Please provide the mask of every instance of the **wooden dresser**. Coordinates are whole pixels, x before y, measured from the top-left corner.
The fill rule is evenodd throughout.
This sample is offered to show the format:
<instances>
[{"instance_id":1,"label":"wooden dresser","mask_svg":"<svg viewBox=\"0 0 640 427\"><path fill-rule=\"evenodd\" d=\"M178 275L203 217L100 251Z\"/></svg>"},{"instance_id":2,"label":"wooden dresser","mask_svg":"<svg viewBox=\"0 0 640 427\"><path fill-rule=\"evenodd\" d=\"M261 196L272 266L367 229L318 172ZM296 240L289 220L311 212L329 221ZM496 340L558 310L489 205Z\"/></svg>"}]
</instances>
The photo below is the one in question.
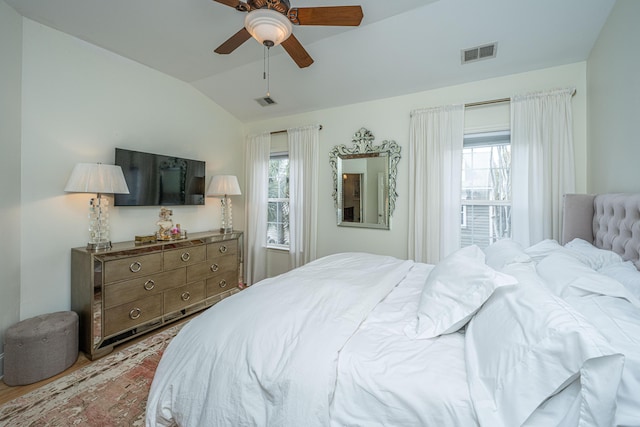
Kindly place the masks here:
<instances>
[{"instance_id":1,"label":"wooden dresser","mask_svg":"<svg viewBox=\"0 0 640 427\"><path fill-rule=\"evenodd\" d=\"M84 248L73 248L71 255L71 308L80 316L80 348L92 360L112 352L114 346L148 331L206 308L239 291L238 284L242 262L242 232L235 231L231 233L208 232L191 234L187 239L138 245L133 242L114 243L111 250L93 252Z\"/></svg>"}]
</instances>

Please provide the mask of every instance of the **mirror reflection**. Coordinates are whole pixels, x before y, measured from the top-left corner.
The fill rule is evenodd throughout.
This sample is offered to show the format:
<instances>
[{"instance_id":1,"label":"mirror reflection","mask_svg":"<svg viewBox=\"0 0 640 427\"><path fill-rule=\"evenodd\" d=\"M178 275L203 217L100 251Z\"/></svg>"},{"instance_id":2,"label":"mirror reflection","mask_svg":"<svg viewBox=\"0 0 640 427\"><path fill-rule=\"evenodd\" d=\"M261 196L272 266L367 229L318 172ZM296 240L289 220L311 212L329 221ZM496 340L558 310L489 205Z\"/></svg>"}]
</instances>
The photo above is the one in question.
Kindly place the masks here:
<instances>
[{"instance_id":1,"label":"mirror reflection","mask_svg":"<svg viewBox=\"0 0 640 427\"><path fill-rule=\"evenodd\" d=\"M337 222L339 226L390 229L390 217L395 205L396 194L395 189L396 167L400 157L400 147L393 141L383 141L382 145L376 146L372 144L374 137L371 132L363 128L353 136L354 147L348 148L344 145L335 146L330 155L330 163L333 169L334 177L334 191L333 195L336 208Z\"/></svg>"}]
</instances>

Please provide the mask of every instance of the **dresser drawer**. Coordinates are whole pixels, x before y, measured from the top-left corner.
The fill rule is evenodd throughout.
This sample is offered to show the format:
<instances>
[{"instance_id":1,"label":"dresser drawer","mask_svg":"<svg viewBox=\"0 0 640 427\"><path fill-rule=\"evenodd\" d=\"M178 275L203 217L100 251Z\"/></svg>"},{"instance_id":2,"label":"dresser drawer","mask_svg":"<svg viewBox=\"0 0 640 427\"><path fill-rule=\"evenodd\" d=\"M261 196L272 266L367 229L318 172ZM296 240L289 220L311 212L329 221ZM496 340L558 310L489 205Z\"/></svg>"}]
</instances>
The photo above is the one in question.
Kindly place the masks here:
<instances>
[{"instance_id":1,"label":"dresser drawer","mask_svg":"<svg viewBox=\"0 0 640 427\"><path fill-rule=\"evenodd\" d=\"M105 310L104 315L104 320L105 336L113 335L119 332L127 330L158 317L162 316L162 294L157 294Z\"/></svg>"},{"instance_id":2,"label":"dresser drawer","mask_svg":"<svg viewBox=\"0 0 640 427\"><path fill-rule=\"evenodd\" d=\"M145 276L162 271L163 265L163 254L159 252L157 253L147 254L115 260L105 262L104 269L104 283L110 283L141 276Z\"/></svg>"},{"instance_id":3,"label":"dresser drawer","mask_svg":"<svg viewBox=\"0 0 640 427\"><path fill-rule=\"evenodd\" d=\"M212 243L207 244L207 260L213 259L219 256L233 255L237 255L238 249L238 241L237 239L231 240Z\"/></svg>"},{"instance_id":4,"label":"dresser drawer","mask_svg":"<svg viewBox=\"0 0 640 427\"><path fill-rule=\"evenodd\" d=\"M195 304L204 300L205 296L205 281L199 281L201 282L191 283L182 287L173 289L164 293L164 312L165 314L180 310L191 305Z\"/></svg>"},{"instance_id":5,"label":"dresser drawer","mask_svg":"<svg viewBox=\"0 0 640 427\"><path fill-rule=\"evenodd\" d=\"M206 245L201 245L199 246L194 246L187 248L168 250L164 252L164 270L168 270L198 263L205 261L206 257Z\"/></svg>"},{"instance_id":6,"label":"dresser drawer","mask_svg":"<svg viewBox=\"0 0 640 427\"><path fill-rule=\"evenodd\" d=\"M216 295L229 290L236 286L238 282L238 277L236 271L227 271L209 278L206 281L206 297L209 298Z\"/></svg>"},{"instance_id":7,"label":"dresser drawer","mask_svg":"<svg viewBox=\"0 0 640 427\"><path fill-rule=\"evenodd\" d=\"M105 308L108 308L159 293L169 289L184 285L186 282L186 268L176 269L165 272L143 277L133 279L104 286L104 298Z\"/></svg>"},{"instance_id":8,"label":"dresser drawer","mask_svg":"<svg viewBox=\"0 0 640 427\"><path fill-rule=\"evenodd\" d=\"M219 256L214 259L210 259L203 263L192 265L187 267L187 282L199 281L216 274L229 271L232 272L238 268L238 259L236 254L230 254L232 255Z\"/></svg>"}]
</instances>

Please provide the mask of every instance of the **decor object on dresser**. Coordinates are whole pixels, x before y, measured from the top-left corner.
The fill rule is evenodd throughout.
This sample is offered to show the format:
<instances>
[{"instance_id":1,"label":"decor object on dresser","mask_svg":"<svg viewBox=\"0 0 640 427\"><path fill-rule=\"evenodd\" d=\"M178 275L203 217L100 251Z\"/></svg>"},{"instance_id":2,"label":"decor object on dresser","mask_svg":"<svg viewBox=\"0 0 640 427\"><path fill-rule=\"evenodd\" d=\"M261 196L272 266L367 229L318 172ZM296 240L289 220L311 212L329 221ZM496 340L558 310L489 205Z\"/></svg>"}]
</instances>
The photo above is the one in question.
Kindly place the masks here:
<instances>
[{"instance_id":1,"label":"decor object on dresser","mask_svg":"<svg viewBox=\"0 0 640 427\"><path fill-rule=\"evenodd\" d=\"M292 33L292 24L298 25L347 26L359 26L363 17L363 12L361 6L340 6L291 8L289 0L247 0L246 2L238 0L215 0L216 2L233 7L240 12L248 12L244 22L244 27L214 50L219 54L229 54L252 37L268 49L281 44L289 55L300 68L309 67L314 61Z\"/></svg>"},{"instance_id":2,"label":"decor object on dresser","mask_svg":"<svg viewBox=\"0 0 640 427\"><path fill-rule=\"evenodd\" d=\"M162 206L159 213L159 218L156 224L158 227L158 231L156 232L156 236L157 240L170 240L174 239L174 234L177 234L178 238L180 233L173 233L174 228L172 216L173 215L173 211Z\"/></svg>"},{"instance_id":3,"label":"decor object on dresser","mask_svg":"<svg viewBox=\"0 0 640 427\"><path fill-rule=\"evenodd\" d=\"M78 315L72 311L63 311L41 315L23 320L8 328L4 338L5 351L4 372L4 382L11 386L31 384L53 376L63 371L72 365L78 358Z\"/></svg>"},{"instance_id":4,"label":"decor object on dresser","mask_svg":"<svg viewBox=\"0 0 640 427\"><path fill-rule=\"evenodd\" d=\"M101 250L111 248L108 206L109 202L103 194L129 194L129 190L120 166L97 163L79 163L74 168L63 191L67 192L96 193L97 197L90 199L89 220L89 240L87 250Z\"/></svg>"},{"instance_id":5,"label":"decor object on dresser","mask_svg":"<svg viewBox=\"0 0 640 427\"><path fill-rule=\"evenodd\" d=\"M190 234L189 238L148 244L143 246L130 242L114 243L112 250L96 253L83 248L71 249L71 308L80 315L80 348L92 360L112 351L114 345L124 342L140 334L204 309L237 292L242 248L242 231L230 233L207 232Z\"/></svg>"},{"instance_id":6,"label":"decor object on dresser","mask_svg":"<svg viewBox=\"0 0 640 427\"><path fill-rule=\"evenodd\" d=\"M221 226L220 231L223 233L229 233L233 231L232 218L232 207L230 195L241 195L241 191L238 182L237 177L233 175L217 175L212 178L207 193L207 197L221 197Z\"/></svg>"}]
</instances>

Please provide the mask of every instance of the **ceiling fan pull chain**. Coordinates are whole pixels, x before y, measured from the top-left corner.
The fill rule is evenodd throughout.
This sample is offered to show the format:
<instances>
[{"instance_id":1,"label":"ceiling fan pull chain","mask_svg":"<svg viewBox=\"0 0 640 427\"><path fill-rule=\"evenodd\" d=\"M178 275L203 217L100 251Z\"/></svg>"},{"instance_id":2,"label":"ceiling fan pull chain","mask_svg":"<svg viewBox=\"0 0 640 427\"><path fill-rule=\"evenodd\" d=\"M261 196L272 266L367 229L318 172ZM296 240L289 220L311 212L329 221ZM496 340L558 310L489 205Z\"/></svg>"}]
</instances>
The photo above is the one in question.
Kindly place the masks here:
<instances>
[{"instance_id":1,"label":"ceiling fan pull chain","mask_svg":"<svg viewBox=\"0 0 640 427\"><path fill-rule=\"evenodd\" d=\"M267 49L265 45L263 48L263 80L266 80L267 76L266 67L266 63Z\"/></svg>"},{"instance_id":2,"label":"ceiling fan pull chain","mask_svg":"<svg viewBox=\"0 0 640 427\"><path fill-rule=\"evenodd\" d=\"M264 53L265 55L264 60L264 64L263 79L266 79L267 83L267 91L266 96L269 97L270 95L270 47L266 46L263 48L265 49Z\"/></svg>"}]
</instances>

